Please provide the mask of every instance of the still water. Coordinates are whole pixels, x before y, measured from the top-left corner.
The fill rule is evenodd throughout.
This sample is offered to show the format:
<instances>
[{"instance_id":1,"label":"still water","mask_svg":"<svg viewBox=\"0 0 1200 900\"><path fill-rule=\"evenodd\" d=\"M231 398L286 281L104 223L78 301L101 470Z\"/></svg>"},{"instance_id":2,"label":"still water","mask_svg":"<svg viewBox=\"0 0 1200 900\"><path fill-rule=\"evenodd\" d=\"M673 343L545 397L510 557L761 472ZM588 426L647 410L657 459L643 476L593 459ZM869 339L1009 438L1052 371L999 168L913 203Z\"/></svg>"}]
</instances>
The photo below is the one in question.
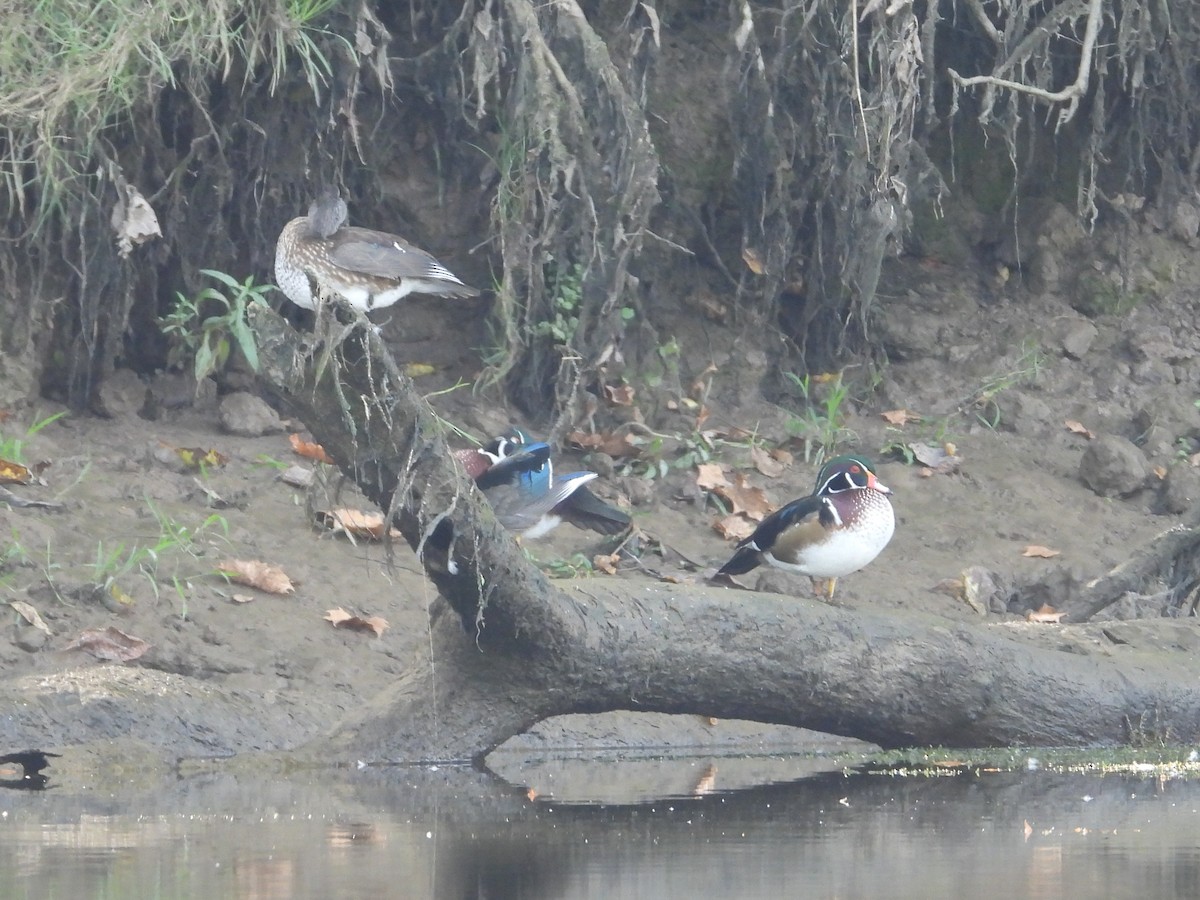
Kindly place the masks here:
<instances>
[{"instance_id":1,"label":"still water","mask_svg":"<svg viewBox=\"0 0 1200 900\"><path fill-rule=\"evenodd\" d=\"M661 762L661 783L693 785L683 796L600 805L587 789L575 796L553 794L554 773L542 771L519 787L469 767L383 768L252 777L216 772L152 787L129 784L53 785L43 792L0 790L0 898L232 898L262 900L301 898L739 898L1200 897L1200 781L1026 772L913 777L811 772L811 763L774 758L773 778L792 769L799 780L723 791L723 772L736 766L726 759ZM597 766L597 783L619 784L621 765ZM636 776L642 785L656 777L647 769Z\"/></svg>"}]
</instances>

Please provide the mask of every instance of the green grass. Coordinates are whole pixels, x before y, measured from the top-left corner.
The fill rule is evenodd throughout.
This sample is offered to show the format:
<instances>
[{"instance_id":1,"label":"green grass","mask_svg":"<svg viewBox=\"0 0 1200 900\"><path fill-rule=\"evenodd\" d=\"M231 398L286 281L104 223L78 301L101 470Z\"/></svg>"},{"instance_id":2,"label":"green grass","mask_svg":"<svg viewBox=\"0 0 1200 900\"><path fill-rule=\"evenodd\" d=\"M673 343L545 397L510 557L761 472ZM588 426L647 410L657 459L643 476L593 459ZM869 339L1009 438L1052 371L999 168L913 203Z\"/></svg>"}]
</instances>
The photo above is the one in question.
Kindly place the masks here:
<instances>
[{"instance_id":1,"label":"green grass","mask_svg":"<svg viewBox=\"0 0 1200 900\"><path fill-rule=\"evenodd\" d=\"M67 415L65 410L38 420L27 428L21 437L9 437L0 433L0 459L21 464L27 464L28 460L25 459L25 448L28 441L49 425Z\"/></svg>"},{"instance_id":2,"label":"green grass","mask_svg":"<svg viewBox=\"0 0 1200 900\"><path fill-rule=\"evenodd\" d=\"M286 73L299 67L317 99L331 75L331 67L319 44L318 18L337 6L338 0L253 0L240 4L195 3L190 0L17 0L0 32L0 168L8 216L22 215L35 233L51 217L63 211L66 192L95 192L98 160L108 160L106 127L131 119L135 109L153 100L159 89L185 86L199 91L210 77L229 78L234 71L243 70L246 82L265 72L272 94Z\"/></svg>"},{"instance_id":3,"label":"green grass","mask_svg":"<svg viewBox=\"0 0 1200 900\"><path fill-rule=\"evenodd\" d=\"M818 466L834 455L839 447L854 440L856 436L845 424L849 397L849 388L840 376L827 385L819 385L807 374L801 377L786 371L785 376L801 406L798 414L787 419L786 427L790 435L804 441L804 462Z\"/></svg>"}]
</instances>

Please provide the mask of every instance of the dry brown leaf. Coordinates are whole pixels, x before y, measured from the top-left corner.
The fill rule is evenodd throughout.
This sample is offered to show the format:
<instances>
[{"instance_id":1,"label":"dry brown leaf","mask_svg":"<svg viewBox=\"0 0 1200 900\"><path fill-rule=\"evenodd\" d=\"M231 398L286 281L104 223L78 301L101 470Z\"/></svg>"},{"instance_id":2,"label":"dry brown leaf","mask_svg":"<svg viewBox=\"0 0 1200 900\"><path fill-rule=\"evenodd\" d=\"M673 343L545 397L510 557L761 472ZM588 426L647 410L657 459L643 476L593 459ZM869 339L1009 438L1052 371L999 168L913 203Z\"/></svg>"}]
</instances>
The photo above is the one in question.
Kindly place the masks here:
<instances>
[{"instance_id":1,"label":"dry brown leaf","mask_svg":"<svg viewBox=\"0 0 1200 900\"><path fill-rule=\"evenodd\" d=\"M66 650L81 649L102 660L127 662L139 658L152 646L144 640L127 634L114 627L110 626L103 629L86 629L66 646Z\"/></svg>"},{"instance_id":2,"label":"dry brown leaf","mask_svg":"<svg viewBox=\"0 0 1200 900\"><path fill-rule=\"evenodd\" d=\"M699 463L697 467L697 487L703 490L712 491L731 486L725 475L723 468L719 463Z\"/></svg>"},{"instance_id":3,"label":"dry brown leaf","mask_svg":"<svg viewBox=\"0 0 1200 900\"><path fill-rule=\"evenodd\" d=\"M752 463L759 472L767 477L776 478L782 475L785 465L757 444L751 446L750 455Z\"/></svg>"},{"instance_id":4,"label":"dry brown leaf","mask_svg":"<svg viewBox=\"0 0 1200 900\"><path fill-rule=\"evenodd\" d=\"M627 383L623 383L615 385L605 384L603 388L606 400L614 405L623 406L632 406L636 392L633 386Z\"/></svg>"},{"instance_id":5,"label":"dry brown leaf","mask_svg":"<svg viewBox=\"0 0 1200 900\"><path fill-rule=\"evenodd\" d=\"M734 513L743 513L755 521L761 521L771 510L771 506L764 489L751 485L742 473L734 473L734 485L718 492L730 502Z\"/></svg>"},{"instance_id":6,"label":"dry brown leaf","mask_svg":"<svg viewBox=\"0 0 1200 900\"><path fill-rule=\"evenodd\" d=\"M658 577L661 582L673 584L691 584L695 583L695 579L690 576L681 576L668 573L660 573Z\"/></svg>"},{"instance_id":7,"label":"dry brown leaf","mask_svg":"<svg viewBox=\"0 0 1200 900\"><path fill-rule=\"evenodd\" d=\"M616 566L619 561L619 554L599 554L594 556L592 561L595 568L610 575L617 575L617 570Z\"/></svg>"},{"instance_id":8,"label":"dry brown leaf","mask_svg":"<svg viewBox=\"0 0 1200 900\"><path fill-rule=\"evenodd\" d=\"M748 269L755 275L763 275L766 271L764 262L758 252L750 247L747 247L742 250L742 258Z\"/></svg>"},{"instance_id":9,"label":"dry brown leaf","mask_svg":"<svg viewBox=\"0 0 1200 900\"><path fill-rule=\"evenodd\" d=\"M577 448L602 452L614 458L626 458L637 457L641 455L641 448L630 433L618 433L614 432L600 433L587 433L580 431L574 431L567 435L566 440Z\"/></svg>"},{"instance_id":10,"label":"dry brown leaf","mask_svg":"<svg viewBox=\"0 0 1200 900\"><path fill-rule=\"evenodd\" d=\"M1068 431L1085 436L1089 440L1094 439L1096 434L1078 421L1068 419L1063 422Z\"/></svg>"},{"instance_id":11,"label":"dry brown leaf","mask_svg":"<svg viewBox=\"0 0 1200 900\"><path fill-rule=\"evenodd\" d=\"M1168 469L1164 466L1160 465L1154 465L1151 470L1157 479L1161 481L1164 480L1168 473Z\"/></svg>"},{"instance_id":12,"label":"dry brown leaf","mask_svg":"<svg viewBox=\"0 0 1200 900\"><path fill-rule=\"evenodd\" d=\"M1066 613L1055 609L1047 604L1044 604L1041 608L1035 611L1028 611L1025 617L1027 621L1045 624L1061 624L1062 619Z\"/></svg>"},{"instance_id":13,"label":"dry brown leaf","mask_svg":"<svg viewBox=\"0 0 1200 900\"><path fill-rule=\"evenodd\" d=\"M250 603L256 598L252 595L237 593L233 593L231 598L233 602L240 604Z\"/></svg>"},{"instance_id":14,"label":"dry brown leaf","mask_svg":"<svg viewBox=\"0 0 1200 900\"><path fill-rule=\"evenodd\" d=\"M536 800L539 795L538 791L532 787L527 789L526 794L527 800L531 802Z\"/></svg>"},{"instance_id":15,"label":"dry brown leaf","mask_svg":"<svg viewBox=\"0 0 1200 900\"><path fill-rule=\"evenodd\" d=\"M1061 555L1061 551L1043 546L1039 545L1027 545L1022 554L1023 557L1037 558L1053 558Z\"/></svg>"},{"instance_id":16,"label":"dry brown leaf","mask_svg":"<svg viewBox=\"0 0 1200 900\"><path fill-rule=\"evenodd\" d=\"M724 517L714 522L713 528L726 539L741 540L751 536L758 524L742 514L733 514Z\"/></svg>"},{"instance_id":17,"label":"dry brown leaf","mask_svg":"<svg viewBox=\"0 0 1200 900\"><path fill-rule=\"evenodd\" d=\"M901 408L882 412L881 415L888 423L898 427L902 427L910 422L921 422L921 416L906 409Z\"/></svg>"},{"instance_id":18,"label":"dry brown leaf","mask_svg":"<svg viewBox=\"0 0 1200 900\"><path fill-rule=\"evenodd\" d=\"M341 508L328 511L318 511L315 516L322 525L335 533L343 533L352 538L381 539L385 533L385 517L380 511L371 512L346 508ZM401 537L401 533L392 528L391 537Z\"/></svg>"},{"instance_id":19,"label":"dry brown leaf","mask_svg":"<svg viewBox=\"0 0 1200 900\"><path fill-rule=\"evenodd\" d=\"M279 567L260 561L229 559L218 562L218 570L233 581L279 595L286 595L294 592L295 588L289 577Z\"/></svg>"},{"instance_id":20,"label":"dry brown leaf","mask_svg":"<svg viewBox=\"0 0 1200 900\"><path fill-rule=\"evenodd\" d=\"M333 460L326 454L322 446L317 443L303 440L298 433L289 434L289 441L294 451L297 455L330 465L334 464Z\"/></svg>"},{"instance_id":21,"label":"dry brown leaf","mask_svg":"<svg viewBox=\"0 0 1200 900\"><path fill-rule=\"evenodd\" d=\"M777 448L770 451L771 457L779 462L786 467L792 466L794 461L794 455L789 451L782 448Z\"/></svg>"},{"instance_id":22,"label":"dry brown leaf","mask_svg":"<svg viewBox=\"0 0 1200 900\"><path fill-rule=\"evenodd\" d=\"M32 605L25 601L16 600L10 601L9 605L31 625L49 636L53 634L51 630L46 624L36 609Z\"/></svg>"},{"instance_id":23,"label":"dry brown leaf","mask_svg":"<svg viewBox=\"0 0 1200 900\"><path fill-rule=\"evenodd\" d=\"M324 618L335 627L342 627L358 631L371 632L378 636L382 635L383 631L389 627L388 622L381 617L376 616L368 617L362 617L354 615L340 607L336 609L328 610Z\"/></svg>"}]
</instances>

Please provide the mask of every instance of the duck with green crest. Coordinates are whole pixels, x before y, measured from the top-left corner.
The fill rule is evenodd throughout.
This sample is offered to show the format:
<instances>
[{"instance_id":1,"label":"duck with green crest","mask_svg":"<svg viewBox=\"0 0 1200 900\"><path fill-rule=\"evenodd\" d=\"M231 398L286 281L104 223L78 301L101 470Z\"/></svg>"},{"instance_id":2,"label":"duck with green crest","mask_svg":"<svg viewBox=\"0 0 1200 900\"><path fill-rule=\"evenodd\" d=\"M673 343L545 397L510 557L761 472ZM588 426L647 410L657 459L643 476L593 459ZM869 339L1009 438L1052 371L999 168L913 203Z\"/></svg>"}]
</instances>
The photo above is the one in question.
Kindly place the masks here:
<instances>
[{"instance_id":1,"label":"duck with green crest","mask_svg":"<svg viewBox=\"0 0 1200 900\"><path fill-rule=\"evenodd\" d=\"M860 570L872 562L889 542L895 530L895 516L889 497L891 490L878 479L869 460L857 455L843 455L831 459L820 469L813 494L792 501L766 517L749 537L739 542L732 558L719 569L713 577L742 575L764 563L784 571L829 580L828 596L832 596L838 578Z\"/></svg>"}]
</instances>

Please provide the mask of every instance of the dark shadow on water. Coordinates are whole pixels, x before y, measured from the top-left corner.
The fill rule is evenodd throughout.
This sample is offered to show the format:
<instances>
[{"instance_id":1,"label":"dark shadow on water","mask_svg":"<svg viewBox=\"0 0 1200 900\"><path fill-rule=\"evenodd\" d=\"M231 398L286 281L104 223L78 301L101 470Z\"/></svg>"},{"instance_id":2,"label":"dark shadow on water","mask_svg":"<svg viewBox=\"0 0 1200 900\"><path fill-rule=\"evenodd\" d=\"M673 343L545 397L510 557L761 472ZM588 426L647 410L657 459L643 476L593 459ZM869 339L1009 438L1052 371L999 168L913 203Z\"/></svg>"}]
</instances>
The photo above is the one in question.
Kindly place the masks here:
<instances>
[{"instance_id":1,"label":"dark shadow on water","mask_svg":"<svg viewBox=\"0 0 1200 900\"><path fill-rule=\"evenodd\" d=\"M307 772L302 778L256 777L219 773L187 778L152 789L130 783L65 786L53 793L0 793L0 896L305 898L448 897L452 898L673 897L1192 897L1200 895L1200 783L1143 778L1023 773L961 773L932 777L823 773L786 783L617 806L539 800L474 768L430 767Z\"/></svg>"}]
</instances>

